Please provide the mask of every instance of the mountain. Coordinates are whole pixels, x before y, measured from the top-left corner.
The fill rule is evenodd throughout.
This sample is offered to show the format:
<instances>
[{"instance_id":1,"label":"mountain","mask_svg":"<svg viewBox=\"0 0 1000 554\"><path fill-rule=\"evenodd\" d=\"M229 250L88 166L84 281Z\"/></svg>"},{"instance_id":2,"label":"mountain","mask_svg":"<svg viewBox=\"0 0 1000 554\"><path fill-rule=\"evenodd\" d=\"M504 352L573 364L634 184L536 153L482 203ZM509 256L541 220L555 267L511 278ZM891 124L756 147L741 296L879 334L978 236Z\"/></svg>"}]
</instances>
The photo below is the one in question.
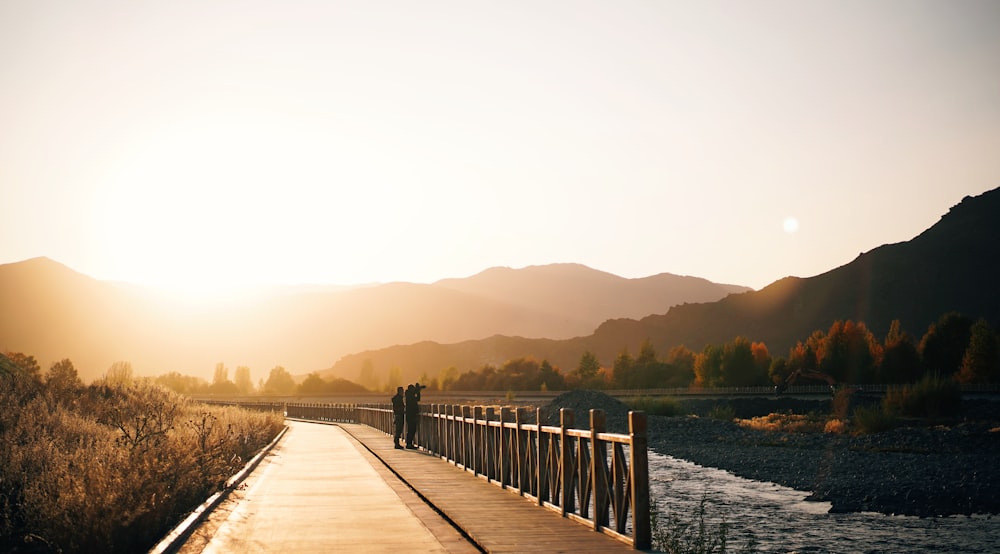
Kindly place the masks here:
<instances>
[{"instance_id":1,"label":"mountain","mask_svg":"<svg viewBox=\"0 0 1000 554\"><path fill-rule=\"evenodd\" d=\"M440 369L453 366L463 371L530 355L567 370L576 367L584 351L589 350L607 367L624 348L635 354L647 338L662 357L679 344L698 352L707 344L723 345L738 336L766 343L772 355L784 356L797 341L806 339L814 330L826 331L835 320L864 321L877 338L884 337L893 319L899 319L902 327L918 340L941 315L953 310L975 319L981 317L1000 328L1000 188L975 197L966 197L933 226L910 241L880 246L843 266L810 278L786 277L760 290L731 294L717 301L678 303L664 313L637 318L611 318L600 325L591 335L558 341L495 336L491 338L448 345L422 343L358 353L342 358L329 372L335 375L356 375L366 360L378 368L405 367L404 377L435 376Z\"/></svg>"},{"instance_id":2,"label":"mountain","mask_svg":"<svg viewBox=\"0 0 1000 554\"><path fill-rule=\"evenodd\" d=\"M224 301L198 302L167 296L137 286L96 280L49 259L37 258L0 267L0 351L18 351L36 357L43 369L62 358L70 358L85 381L101 376L116 361L129 361L138 375L157 375L173 371L210 378L216 363L223 362L227 367L248 366L255 381L267 377L270 368L281 365L296 375L323 368L349 353L423 341L454 343L498 335L563 339L590 333L607 318L642 316L661 312L674 303L717 299L747 287L714 284L703 279L665 274L639 279L627 279L572 263L516 269L494 268L465 279L447 279L431 284L394 283L356 287L295 287L275 289Z\"/></svg>"}]
</instances>

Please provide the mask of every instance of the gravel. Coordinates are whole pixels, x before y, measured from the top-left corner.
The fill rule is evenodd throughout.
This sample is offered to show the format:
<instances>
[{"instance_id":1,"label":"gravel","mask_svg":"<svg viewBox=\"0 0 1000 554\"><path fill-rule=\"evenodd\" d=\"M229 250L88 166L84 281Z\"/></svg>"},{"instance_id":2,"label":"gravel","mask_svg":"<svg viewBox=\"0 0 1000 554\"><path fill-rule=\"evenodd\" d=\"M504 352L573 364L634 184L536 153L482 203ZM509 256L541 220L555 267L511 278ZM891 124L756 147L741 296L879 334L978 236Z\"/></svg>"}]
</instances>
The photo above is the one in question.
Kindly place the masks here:
<instances>
[{"instance_id":1,"label":"gravel","mask_svg":"<svg viewBox=\"0 0 1000 554\"><path fill-rule=\"evenodd\" d=\"M871 512L920 516L939 516L959 514L1000 514L1000 401L967 402L962 419L931 427L902 427L886 432L859 436L825 433L792 433L749 429L732 422L696 415L672 417L650 416L648 422L649 449L704 466L719 468L748 479L767 481L809 492L813 500L831 502L833 512ZM558 425L558 408L574 409L578 428L587 428L589 408L604 409L610 432L627 433L628 406L616 399L597 391L572 391L555 398L546 408L550 425ZM795 399L737 399L732 407L738 418L777 412L806 412L817 407L816 401L792 408L787 405ZM706 406L696 402L685 405L684 413L706 413Z\"/></svg>"}]
</instances>

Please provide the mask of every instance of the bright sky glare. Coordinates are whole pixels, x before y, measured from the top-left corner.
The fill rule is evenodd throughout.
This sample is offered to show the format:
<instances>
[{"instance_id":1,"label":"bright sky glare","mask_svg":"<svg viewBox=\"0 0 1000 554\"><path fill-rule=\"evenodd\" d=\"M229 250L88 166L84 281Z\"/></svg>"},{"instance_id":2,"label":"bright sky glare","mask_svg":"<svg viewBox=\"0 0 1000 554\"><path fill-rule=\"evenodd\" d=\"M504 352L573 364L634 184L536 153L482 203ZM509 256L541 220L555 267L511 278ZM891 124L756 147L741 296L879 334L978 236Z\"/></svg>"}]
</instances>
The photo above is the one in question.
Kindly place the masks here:
<instances>
[{"instance_id":1,"label":"bright sky glare","mask_svg":"<svg viewBox=\"0 0 1000 554\"><path fill-rule=\"evenodd\" d=\"M862 251L915 237L962 199L1000 186L1000 2L916 0L531 2L150 1L0 1L0 264L45 255L95 277L203 291L272 283L426 282L475 274L489 267L575 262L630 278L668 272L760 288L786 275L813 276L849 262Z\"/></svg>"}]
</instances>

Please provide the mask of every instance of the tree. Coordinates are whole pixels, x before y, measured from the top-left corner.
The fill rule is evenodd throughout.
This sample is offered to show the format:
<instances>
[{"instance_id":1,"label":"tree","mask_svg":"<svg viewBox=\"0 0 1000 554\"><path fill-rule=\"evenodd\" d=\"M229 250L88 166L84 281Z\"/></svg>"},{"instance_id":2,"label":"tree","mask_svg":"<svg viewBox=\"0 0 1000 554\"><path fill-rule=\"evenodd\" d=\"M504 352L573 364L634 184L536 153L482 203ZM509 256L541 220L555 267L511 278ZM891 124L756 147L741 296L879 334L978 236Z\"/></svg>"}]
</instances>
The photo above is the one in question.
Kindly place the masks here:
<instances>
[{"instance_id":1,"label":"tree","mask_svg":"<svg viewBox=\"0 0 1000 554\"><path fill-rule=\"evenodd\" d=\"M112 364L105 376L105 383L110 386L125 386L131 384L134 379L131 363L126 361L117 361Z\"/></svg>"},{"instance_id":2,"label":"tree","mask_svg":"<svg viewBox=\"0 0 1000 554\"><path fill-rule=\"evenodd\" d=\"M264 392L270 394L291 394L295 388L295 383L290 373L281 366L276 366L270 370L269 376L264 385Z\"/></svg>"},{"instance_id":3,"label":"tree","mask_svg":"<svg viewBox=\"0 0 1000 554\"><path fill-rule=\"evenodd\" d=\"M402 371L398 366L394 366L389 369L385 390L394 393L397 387L403 384Z\"/></svg>"},{"instance_id":4,"label":"tree","mask_svg":"<svg viewBox=\"0 0 1000 554\"><path fill-rule=\"evenodd\" d=\"M229 380L228 375L228 369L220 362L216 364L214 372L213 381L209 389L212 394L225 394L229 395L238 394L239 390L236 384Z\"/></svg>"},{"instance_id":5,"label":"tree","mask_svg":"<svg viewBox=\"0 0 1000 554\"><path fill-rule=\"evenodd\" d=\"M298 385L298 392L302 394L321 394L327 391L326 390L327 382L322 379L318 373L314 372L308 374L301 384Z\"/></svg>"},{"instance_id":6,"label":"tree","mask_svg":"<svg viewBox=\"0 0 1000 554\"><path fill-rule=\"evenodd\" d=\"M538 377L540 381L539 390L565 390L565 380L558 368L554 368L547 360L543 360L539 368Z\"/></svg>"},{"instance_id":7,"label":"tree","mask_svg":"<svg viewBox=\"0 0 1000 554\"><path fill-rule=\"evenodd\" d=\"M970 340L964 355L961 367L956 377L959 382L966 383L995 383L1000 381L1000 341L985 319L980 318L970 329Z\"/></svg>"},{"instance_id":8,"label":"tree","mask_svg":"<svg viewBox=\"0 0 1000 554\"><path fill-rule=\"evenodd\" d=\"M889 330L883 342L882 353L882 359L877 371L878 381L884 384L899 384L914 383L920 378L921 372L920 356L911 336L903 331L899 320L892 320Z\"/></svg>"},{"instance_id":9,"label":"tree","mask_svg":"<svg viewBox=\"0 0 1000 554\"><path fill-rule=\"evenodd\" d=\"M379 390L379 381L375 372L374 363L370 358L366 358L362 363L359 375L358 383L360 384L369 390L374 391Z\"/></svg>"},{"instance_id":10,"label":"tree","mask_svg":"<svg viewBox=\"0 0 1000 554\"><path fill-rule=\"evenodd\" d=\"M244 395L250 394L253 392L254 388L252 381L249 367L245 366L238 366L235 371L235 384L239 394Z\"/></svg>"},{"instance_id":11,"label":"tree","mask_svg":"<svg viewBox=\"0 0 1000 554\"><path fill-rule=\"evenodd\" d=\"M957 312L950 312L941 316L937 323L931 325L921 340L919 350L922 357L925 372L935 372L944 376L954 375L960 369L965 351L968 345L973 323L970 318L963 316Z\"/></svg>"},{"instance_id":12,"label":"tree","mask_svg":"<svg viewBox=\"0 0 1000 554\"><path fill-rule=\"evenodd\" d=\"M766 380L766 370L758 366L754 358L751 341L743 337L737 337L723 347L719 375L719 386L749 386L763 384Z\"/></svg>"},{"instance_id":13,"label":"tree","mask_svg":"<svg viewBox=\"0 0 1000 554\"><path fill-rule=\"evenodd\" d=\"M838 320L833 323L826 337L822 342L818 352L819 370L829 375L839 382L848 383L871 383L875 381L875 368L881 356L881 348L863 322L856 323L851 320L843 321Z\"/></svg>"},{"instance_id":14,"label":"tree","mask_svg":"<svg viewBox=\"0 0 1000 554\"><path fill-rule=\"evenodd\" d=\"M156 383L169 389L181 394L186 394L207 393L210 386L204 379L192 376L183 375L177 372L170 372L170 373L158 376L155 380Z\"/></svg>"},{"instance_id":15,"label":"tree","mask_svg":"<svg viewBox=\"0 0 1000 554\"><path fill-rule=\"evenodd\" d=\"M596 356L587 349L582 355L576 371L576 373L582 381L586 381L595 377L600 369L600 364Z\"/></svg>"},{"instance_id":16,"label":"tree","mask_svg":"<svg viewBox=\"0 0 1000 554\"><path fill-rule=\"evenodd\" d=\"M60 361L53 363L46 375L45 381L45 385L50 397L58 401L65 399L77 392L82 388L83 384L79 377L75 368L69 359L64 359Z\"/></svg>"},{"instance_id":17,"label":"tree","mask_svg":"<svg viewBox=\"0 0 1000 554\"><path fill-rule=\"evenodd\" d=\"M32 383L37 386L41 384L41 370L39 365L33 356L28 355L18 352L6 352L6 357L20 370L18 375L27 382Z\"/></svg>"},{"instance_id":18,"label":"tree","mask_svg":"<svg viewBox=\"0 0 1000 554\"><path fill-rule=\"evenodd\" d=\"M713 345L706 345L702 352L696 356L695 363L695 386L700 387L711 387L720 386L722 373L721 367L723 350Z\"/></svg>"},{"instance_id":19,"label":"tree","mask_svg":"<svg viewBox=\"0 0 1000 554\"><path fill-rule=\"evenodd\" d=\"M631 388L635 363L634 359L626 348L618 354L614 362L612 371L614 387L621 389L626 389Z\"/></svg>"},{"instance_id":20,"label":"tree","mask_svg":"<svg viewBox=\"0 0 1000 554\"><path fill-rule=\"evenodd\" d=\"M441 390L449 390L454 382L459 378L458 370L454 365L440 370L438 378L439 386Z\"/></svg>"}]
</instances>

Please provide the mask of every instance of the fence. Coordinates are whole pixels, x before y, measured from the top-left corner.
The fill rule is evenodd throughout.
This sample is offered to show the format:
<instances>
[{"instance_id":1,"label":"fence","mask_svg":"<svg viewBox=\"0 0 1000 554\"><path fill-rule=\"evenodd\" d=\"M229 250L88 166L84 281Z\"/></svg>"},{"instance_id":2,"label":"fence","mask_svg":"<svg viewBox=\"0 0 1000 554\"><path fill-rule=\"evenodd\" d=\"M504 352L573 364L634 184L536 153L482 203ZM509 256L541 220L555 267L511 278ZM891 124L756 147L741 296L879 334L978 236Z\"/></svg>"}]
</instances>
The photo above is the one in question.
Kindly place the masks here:
<instances>
[{"instance_id":1,"label":"fence","mask_svg":"<svg viewBox=\"0 0 1000 554\"><path fill-rule=\"evenodd\" d=\"M629 412L629 434L606 433L605 413L600 410L589 410L589 429L576 429L573 410L561 409L559 426L544 425L545 415L541 407L536 410L433 404L422 406L417 438L420 446L454 465L524 497L528 500L632 545L636 549L651 548L650 509L647 454L646 415L642 412ZM287 417L312 420L361 423L391 435L393 415L390 404L323 404L317 403L285 404L270 402L239 402L240 406L261 410L284 410Z\"/></svg>"}]
</instances>

